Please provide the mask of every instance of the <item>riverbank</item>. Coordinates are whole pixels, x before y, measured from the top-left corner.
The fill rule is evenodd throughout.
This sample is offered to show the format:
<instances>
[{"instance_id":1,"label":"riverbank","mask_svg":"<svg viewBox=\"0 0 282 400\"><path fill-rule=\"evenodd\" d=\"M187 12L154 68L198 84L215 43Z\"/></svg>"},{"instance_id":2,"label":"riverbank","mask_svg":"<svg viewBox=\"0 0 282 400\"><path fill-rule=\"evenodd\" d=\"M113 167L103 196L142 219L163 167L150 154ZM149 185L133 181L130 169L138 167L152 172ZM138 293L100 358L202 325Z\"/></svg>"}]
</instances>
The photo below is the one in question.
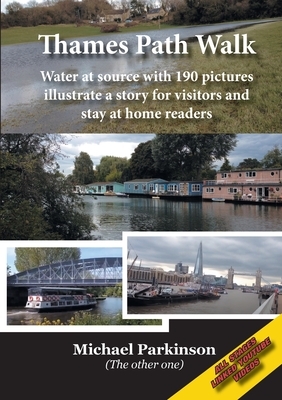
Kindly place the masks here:
<instances>
[{"instance_id":1,"label":"riverbank","mask_svg":"<svg viewBox=\"0 0 282 400\"><path fill-rule=\"evenodd\" d=\"M108 36L107 32L102 34L100 26L87 24L76 27L76 24L59 24L57 25L42 25L31 27L14 27L1 30L1 45L7 45L37 42L38 40L38 35L50 35L59 34L64 40L73 38L90 37L100 35ZM119 26L119 31L114 33L117 35L125 33L155 30L163 30L174 26L170 24L163 24L159 25L150 21L149 23L141 23L137 25L125 27L124 24Z\"/></svg>"}]
</instances>

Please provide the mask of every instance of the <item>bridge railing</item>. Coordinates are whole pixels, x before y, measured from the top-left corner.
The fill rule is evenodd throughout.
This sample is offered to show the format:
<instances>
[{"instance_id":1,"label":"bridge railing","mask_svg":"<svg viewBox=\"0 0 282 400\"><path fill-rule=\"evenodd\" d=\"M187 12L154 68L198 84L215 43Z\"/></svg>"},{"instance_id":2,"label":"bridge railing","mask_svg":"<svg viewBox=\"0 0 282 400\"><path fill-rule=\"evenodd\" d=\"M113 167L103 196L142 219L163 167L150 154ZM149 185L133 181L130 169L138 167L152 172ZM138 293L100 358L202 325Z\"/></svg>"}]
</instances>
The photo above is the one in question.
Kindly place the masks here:
<instances>
[{"instance_id":1,"label":"bridge railing","mask_svg":"<svg viewBox=\"0 0 282 400\"><path fill-rule=\"evenodd\" d=\"M57 262L52 264L44 265L20 272L16 274L7 277L7 286L21 286L39 284L59 285L71 283L92 284L100 282L122 282L122 257L97 257L97 258L63 261L65 262Z\"/></svg>"},{"instance_id":2,"label":"bridge railing","mask_svg":"<svg viewBox=\"0 0 282 400\"><path fill-rule=\"evenodd\" d=\"M278 309L278 305L277 294L275 293L273 293L268 299L263 302L253 314L276 314Z\"/></svg>"}]
</instances>

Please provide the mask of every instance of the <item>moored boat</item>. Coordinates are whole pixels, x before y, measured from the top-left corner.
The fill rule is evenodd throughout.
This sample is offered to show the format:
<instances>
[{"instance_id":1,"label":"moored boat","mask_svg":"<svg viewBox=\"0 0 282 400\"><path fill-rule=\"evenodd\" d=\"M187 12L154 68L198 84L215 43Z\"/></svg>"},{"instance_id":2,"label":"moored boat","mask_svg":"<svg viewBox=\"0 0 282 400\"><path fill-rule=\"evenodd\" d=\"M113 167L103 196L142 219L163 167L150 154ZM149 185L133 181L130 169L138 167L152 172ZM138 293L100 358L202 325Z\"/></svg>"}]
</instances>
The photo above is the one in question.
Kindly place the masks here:
<instances>
[{"instance_id":1,"label":"moored boat","mask_svg":"<svg viewBox=\"0 0 282 400\"><path fill-rule=\"evenodd\" d=\"M119 197L129 197L129 195L125 193L121 192L116 192L116 196Z\"/></svg>"},{"instance_id":2,"label":"moored boat","mask_svg":"<svg viewBox=\"0 0 282 400\"><path fill-rule=\"evenodd\" d=\"M197 300L198 296L197 291L184 289L176 290L175 287L160 287L153 285L140 285L136 284L133 288L128 289L127 298L128 306L139 305L145 305L163 303L168 303L184 301Z\"/></svg>"},{"instance_id":3,"label":"moored boat","mask_svg":"<svg viewBox=\"0 0 282 400\"><path fill-rule=\"evenodd\" d=\"M215 300L220 298L221 296L220 292L219 294L220 289L219 288L215 288L211 286L207 283L203 284L202 284L198 293L198 298L204 300Z\"/></svg>"},{"instance_id":4,"label":"moored boat","mask_svg":"<svg viewBox=\"0 0 282 400\"><path fill-rule=\"evenodd\" d=\"M116 196L116 193L110 190L111 191L108 191L104 192L104 196Z\"/></svg>"},{"instance_id":5,"label":"moored boat","mask_svg":"<svg viewBox=\"0 0 282 400\"><path fill-rule=\"evenodd\" d=\"M92 295L88 294L86 289L82 288L53 287L52 287L33 287L28 289L28 297L27 302L25 308L30 311L45 312L54 311L77 310L90 309L96 306L97 301Z\"/></svg>"},{"instance_id":6,"label":"moored boat","mask_svg":"<svg viewBox=\"0 0 282 400\"><path fill-rule=\"evenodd\" d=\"M199 291L198 296L199 299L206 300L215 300L220 298L221 296L218 292L210 291Z\"/></svg>"}]
</instances>

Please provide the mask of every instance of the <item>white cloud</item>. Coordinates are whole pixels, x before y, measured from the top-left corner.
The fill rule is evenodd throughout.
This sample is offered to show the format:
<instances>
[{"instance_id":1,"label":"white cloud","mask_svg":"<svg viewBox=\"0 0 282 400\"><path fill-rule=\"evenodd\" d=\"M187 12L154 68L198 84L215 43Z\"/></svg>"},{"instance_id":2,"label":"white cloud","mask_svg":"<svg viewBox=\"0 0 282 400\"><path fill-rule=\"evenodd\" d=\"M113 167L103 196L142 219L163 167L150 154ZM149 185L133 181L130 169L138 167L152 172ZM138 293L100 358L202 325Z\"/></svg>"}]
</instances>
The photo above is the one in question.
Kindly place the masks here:
<instances>
[{"instance_id":1,"label":"white cloud","mask_svg":"<svg viewBox=\"0 0 282 400\"><path fill-rule=\"evenodd\" d=\"M93 162L94 166L100 165L100 161L103 156L110 156L123 157L129 159L139 143L149 141L155 136L150 134L146 135L138 134L134 135L126 134L109 134L105 135L101 134L79 134L77 135L66 135L69 136L73 136L71 142L66 145L61 146L62 152L68 156L61 161L59 159L59 163L65 175L70 174L73 170L75 158L77 156L82 152L86 152L90 157Z\"/></svg>"},{"instance_id":2,"label":"white cloud","mask_svg":"<svg viewBox=\"0 0 282 400\"><path fill-rule=\"evenodd\" d=\"M155 134L77 134L66 136L71 136L72 140L66 145L61 146L62 152L68 156L59 162L62 171L67 175L73 171L75 157L82 151L88 153L95 166L99 164L102 156L113 156L130 158L135 149L141 142L145 142L153 139ZM268 151L272 149L275 145L282 146L282 134L237 134L238 143L234 151L232 151L228 157L230 164L236 166L246 158L255 158L260 161ZM222 162L215 161L216 169L220 168Z\"/></svg>"},{"instance_id":3,"label":"white cloud","mask_svg":"<svg viewBox=\"0 0 282 400\"><path fill-rule=\"evenodd\" d=\"M142 266L152 267L160 267L166 270L174 270L176 264L180 262L189 267L189 272L193 272L196 260L199 245L202 241L203 249L203 262L204 274L227 277L229 267L232 267L235 271L234 282L245 285L247 281L250 286L254 283L256 271L260 269L262 272L262 285L273 283L280 283L282 276L281 260L282 258L282 236L271 236L267 235L259 236L247 236L243 234L240 236L232 236L233 234L223 236L217 235L196 237L192 236L185 236L182 234L173 232L173 235L169 234L164 235L158 234L147 234L135 236L128 235L128 250L130 250L130 260L137 256L136 266L142 259ZM251 276L244 275L240 275L240 273L247 273Z\"/></svg>"}]
</instances>

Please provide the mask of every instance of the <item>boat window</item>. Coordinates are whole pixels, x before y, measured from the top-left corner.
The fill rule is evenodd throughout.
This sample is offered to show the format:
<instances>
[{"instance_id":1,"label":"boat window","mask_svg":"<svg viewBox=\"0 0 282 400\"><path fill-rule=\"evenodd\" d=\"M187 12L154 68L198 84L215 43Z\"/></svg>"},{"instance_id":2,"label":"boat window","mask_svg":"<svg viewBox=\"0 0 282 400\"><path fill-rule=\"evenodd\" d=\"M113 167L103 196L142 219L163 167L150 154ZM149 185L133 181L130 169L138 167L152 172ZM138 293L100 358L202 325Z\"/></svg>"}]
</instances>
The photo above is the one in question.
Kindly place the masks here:
<instances>
[{"instance_id":1,"label":"boat window","mask_svg":"<svg viewBox=\"0 0 282 400\"><path fill-rule=\"evenodd\" d=\"M42 292L41 288L37 287L33 288L29 288L28 291L28 295L31 295L38 296L42 294Z\"/></svg>"},{"instance_id":2,"label":"boat window","mask_svg":"<svg viewBox=\"0 0 282 400\"><path fill-rule=\"evenodd\" d=\"M255 177L256 176L256 172L254 171L249 171L245 173L246 177Z\"/></svg>"},{"instance_id":3,"label":"boat window","mask_svg":"<svg viewBox=\"0 0 282 400\"><path fill-rule=\"evenodd\" d=\"M58 292L58 290L54 289L42 289L42 294L45 295L56 295L60 294Z\"/></svg>"}]
</instances>

